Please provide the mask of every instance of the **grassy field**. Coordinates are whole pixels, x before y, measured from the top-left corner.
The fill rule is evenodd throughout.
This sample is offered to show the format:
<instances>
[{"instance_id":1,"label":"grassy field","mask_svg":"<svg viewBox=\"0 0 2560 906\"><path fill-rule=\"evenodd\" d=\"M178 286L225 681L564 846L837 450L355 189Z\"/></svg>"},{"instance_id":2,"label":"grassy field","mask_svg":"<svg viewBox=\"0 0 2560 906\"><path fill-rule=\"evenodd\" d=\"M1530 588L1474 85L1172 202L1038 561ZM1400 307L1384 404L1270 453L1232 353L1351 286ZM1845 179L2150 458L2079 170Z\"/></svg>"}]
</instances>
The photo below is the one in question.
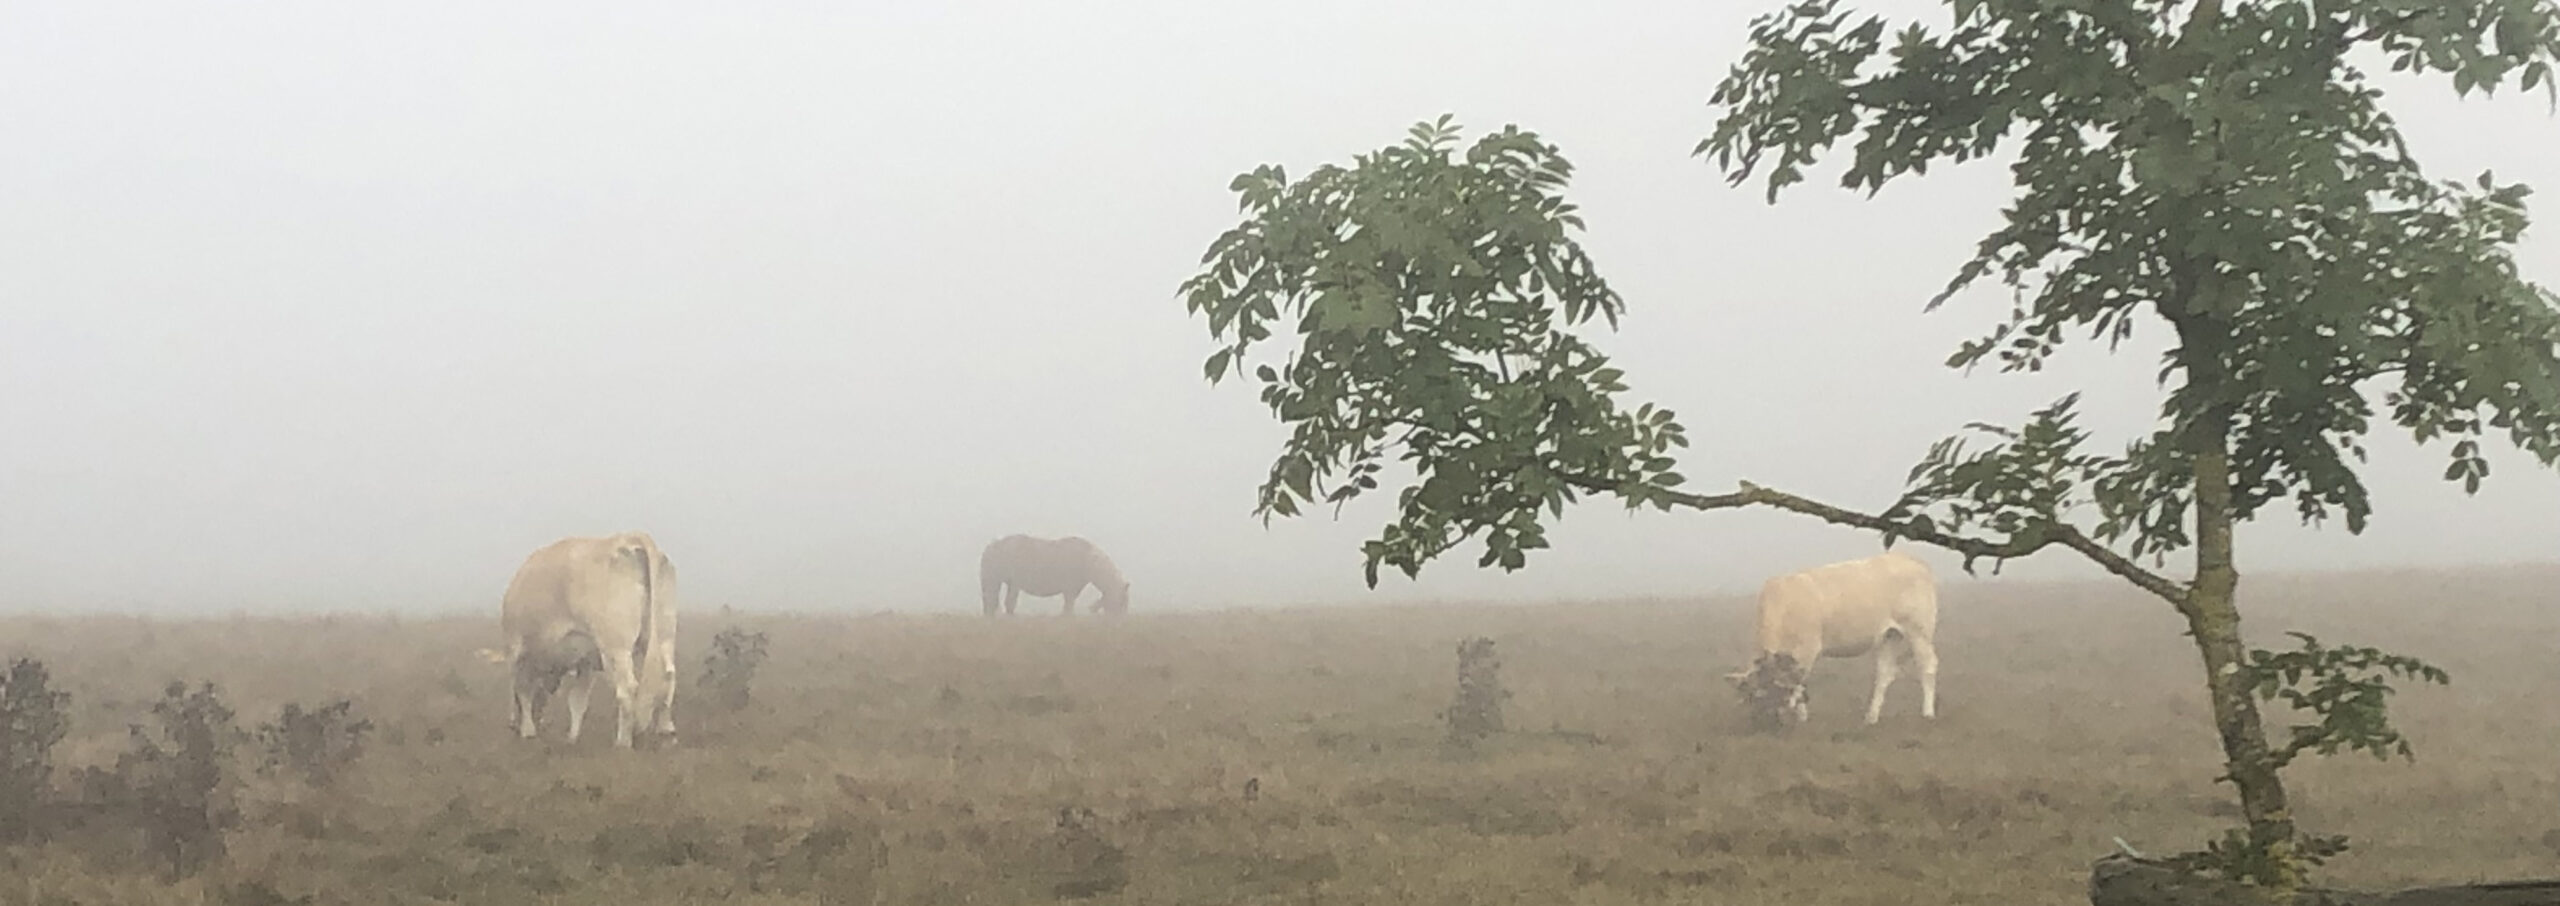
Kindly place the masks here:
<instances>
[{"instance_id":1,"label":"grassy field","mask_svg":"<svg viewBox=\"0 0 2560 906\"><path fill-rule=\"evenodd\" d=\"M1120 621L954 616L808 617L735 613L696 603L683 620L686 681L695 680L711 635L732 625L769 633L773 646L749 709L731 715L681 697L684 745L667 751L611 751L609 708L580 744L518 742L506 728L506 672L471 655L495 640L494 620L9 618L0 621L0 655L42 657L75 700L65 765L108 764L169 679L215 681L247 725L272 718L281 704L350 698L379 728L354 772L331 791L249 774L228 861L196 878L165 885L64 843L14 854L0 903L244 902L243 885L323 903L1045 903L1090 894L1092 903L2082 903L2087 865L2119 836L2149 851L2184 849L2224 826L2229 813L2191 652L2165 606L2113 587L1948 580L1943 593L1941 719L1919 721L1916 684L1898 686L1880 727L1858 726L1870 666L1829 660L1815 673L1813 723L1784 738L1747 735L1721 676L1744 656L1749 602L1742 599L1144 614ZM2417 654L2454 672L2454 685L2406 691L2394 707L2419 749L2416 764L2330 758L2291 775L2305 823L2357 841L2324 880L2360 887L2560 873L2560 569L2251 578L2246 593L2254 641L2273 647L2285 628ZM1474 633L1498 640L1512 732L1470 753L1445 749L1436 715L1451 700L1455 642Z\"/></svg>"}]
</instances>

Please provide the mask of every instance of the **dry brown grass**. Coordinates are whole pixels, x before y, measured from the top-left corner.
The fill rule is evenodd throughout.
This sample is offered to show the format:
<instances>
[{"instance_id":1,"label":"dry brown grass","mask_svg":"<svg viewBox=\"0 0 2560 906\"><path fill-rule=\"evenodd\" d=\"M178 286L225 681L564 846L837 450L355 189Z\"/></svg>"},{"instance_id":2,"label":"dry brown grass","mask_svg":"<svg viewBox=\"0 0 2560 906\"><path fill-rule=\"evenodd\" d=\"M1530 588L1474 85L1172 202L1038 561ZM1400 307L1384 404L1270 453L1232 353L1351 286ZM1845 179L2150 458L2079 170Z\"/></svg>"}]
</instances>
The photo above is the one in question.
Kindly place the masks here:
<instances>
[{"instance_id":1,"label":"dry brown grass","mask_svg":"<svg viewBox=\"0 0 2560 906\"><path fill-rule=\"evenodd\" d=\"M2110 588L1950 582L1945 590L1941 719L1919 722L1914 685L1899 687L1879 728L1858 727L1868 667L1829 660L1816 670L1813 723L1784 739L1747 735L1720 675L1743 657L1743 600L1137 615L1122 622L964 616L797 617L693 611L684 624L688 683L713 632L734 625L771 633L773 648L748 709L733 716L684 700L685 745L672 751L612 752L606 723L579 745L518 743L504 727L506 672L471 656L495 634L488 621L0 619L0 654L43 657L76 700L64 765L104 764L166 680L216 681L248 724L272 719L281 704L351 697L379 727L365 757L332 793L250 777L228 865L172 887L96 864L70 844L20 854L0 903L255 901L245 884L316 902L1048 902L1097 890L1092 903L2066 903L2080 900L2087 864L2117 836L2159 851L2196 844L2228 820L2192 654L2163 605ZM2408 691L2395 708L2420 749L2416 765L2332 758L2292 774L2307 825L2357 840L2326 880L2357 886L2558 874L2560 832L2560 570L2534 569L2252 580L2247 604L2261 645L2289 627L2420 655L2455 672L2454 686ZM1499 641L1511 731L1469 753L1442 747L1456 640L1479 633Z\"/></svg>"}]
</instances>

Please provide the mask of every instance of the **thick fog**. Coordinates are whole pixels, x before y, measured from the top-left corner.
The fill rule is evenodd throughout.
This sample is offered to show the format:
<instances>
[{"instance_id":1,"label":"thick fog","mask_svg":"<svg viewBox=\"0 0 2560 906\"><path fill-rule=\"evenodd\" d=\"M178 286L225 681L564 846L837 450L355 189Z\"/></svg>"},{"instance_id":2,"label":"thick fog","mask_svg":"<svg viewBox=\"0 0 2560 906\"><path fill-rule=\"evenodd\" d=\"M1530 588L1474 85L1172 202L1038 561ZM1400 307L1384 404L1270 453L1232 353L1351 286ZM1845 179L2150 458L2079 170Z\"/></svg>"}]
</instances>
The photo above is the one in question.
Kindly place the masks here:
<instances>
[{"instance_id":1,"label":"thick fog","mask_svg":"<svg viewBox=\"0 0 2560 906\"><path fill-rule=\"evenodd\" d=\"M1936 172L1867 200L1817 179L1771 207L1688 154L1714 116L1705 101L1764 3L1374 4L47 3L0 10L0 610L490 610L523 555L559 535L650 530L680 565L687 605L846 611L974 610L978 548L1003 532L1086 535L1110 550L1133 580L1135 610L1412 599L1550 599L1740 591L1770 573L1873 551L1873 537L1769 512L1629 515L1609 501L1583 506L1523 573L1474 569L1473 550L1364 591L1356 546L1376 531L1387 501L1263 527L1248 511L1281 433L1244 385L1200 379L1210 340L1174 294L1210 240L1237 219L1228 179L1267 161L1301 171L1399 140L1410 123L1449 111L1474 134L1512 122L1545 134L1575 162L1593 255L1632 308L1621 332L1599 339L1628 368L1637 396L1675 407L1697 442L1682 469L1705 491L1745 478L1865 509L1884 505L1925 446L1969 420L2009 421L2079 385L2109 446L2152 418L2157 328L2113 358L2089 343L2037 378L1949 372L1941 360L2007 310L1997 291L1921 312L2008 198L2001 160ZM2503 451L2478 498L2440 480L2445 451L2380 435L2370 472L2379 514L2365 535L2296 529L2282 511L2243 536L2245 571L2543 560L2560 555L2560 477ZM2443 81L2387 83L2416 146L2443 179L2495 170L2543 186L2542 220L2560 219L2560 123L2541 94L2461 101ZM2560 284L2560 227L2541 227L2524 250L2529 275ZM2011 575L2099 576L2058 551L2012 565Z\"/></svg>"}]
</instances>

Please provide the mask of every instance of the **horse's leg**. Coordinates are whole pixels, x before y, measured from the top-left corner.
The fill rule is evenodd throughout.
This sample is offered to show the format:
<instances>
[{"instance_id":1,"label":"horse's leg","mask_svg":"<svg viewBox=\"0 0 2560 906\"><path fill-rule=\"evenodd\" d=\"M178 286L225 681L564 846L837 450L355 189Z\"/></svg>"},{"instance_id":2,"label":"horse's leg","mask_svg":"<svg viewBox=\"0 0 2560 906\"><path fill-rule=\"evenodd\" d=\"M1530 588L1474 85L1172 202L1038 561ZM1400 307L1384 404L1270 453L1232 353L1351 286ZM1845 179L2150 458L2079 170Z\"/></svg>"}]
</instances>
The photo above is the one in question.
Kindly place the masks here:
<instances>
[{"instance_id":1,"label":"horse's leg","mask_svg":"<svg viewBox=\"0 0 2560 906\"><path fill-rule=\"evenodd\" d=\"M1082 585L1068 589L1061 594L1062 606L1061 617L1072 616L1075 610L1076 601L1083 589Z\"/></svg>"},{"instance_id":2,"label":"horse's leg","mask_svg":"<svg viewBox=\"0 0 2560 906\"><path fill-rule=\"evenodd\" d=\"M1004 613L1009 616L1015 613L1017 600L1020 592L1019 587L1008 583L1004 591L1003 604Z\"/></svg>"}]
</instances>

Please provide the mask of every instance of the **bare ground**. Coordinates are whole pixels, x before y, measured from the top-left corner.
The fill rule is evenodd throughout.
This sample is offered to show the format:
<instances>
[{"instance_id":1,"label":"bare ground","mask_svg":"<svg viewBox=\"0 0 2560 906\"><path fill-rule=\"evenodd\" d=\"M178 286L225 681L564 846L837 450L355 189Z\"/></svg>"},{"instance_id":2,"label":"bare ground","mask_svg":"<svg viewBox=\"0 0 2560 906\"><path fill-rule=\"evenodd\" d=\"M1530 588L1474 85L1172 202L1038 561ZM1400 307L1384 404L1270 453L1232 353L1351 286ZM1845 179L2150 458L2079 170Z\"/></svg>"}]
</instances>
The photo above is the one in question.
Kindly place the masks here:
<instances>
[{"instance_id":1,"label":"bare ground","mask_svg":"<svg viewBox=\"0 0 2560 906\"><path fill-rule=\"evenodd\" d=\"M349 698L380 727L365 758L335 792L251 775L226 865L169 886L67 842L10 855L0 903L291 902L394 903L1052 903L2065 903L2081 901L2088 863L2121 838L2153 852L2197 845L2230 816L2192 654L2166 606L2113 587L1992 583L1948 578L1942 620L1941 718L1918 720L1916 683L1898 685L1880 727L1858 726L1870 665L1826 660L1814 673L1814 723L1782 738L1748 735L1721 675L1743 658L1747 601L1716 600L1140 614L1119 622L964 616L805 617L723 612L697 603L683 621L686 683L697 680L710 635L731 625L770 633L773 650L748 710L730 715L683 698L681 747L625 753L609 749L610 709L577 746L556 738L521 744L506 726L506 671L471 656L496 640L491 620L0 618L0 655L41 657L75 701L65 765L107 764L168 680L217 682L247 725L272 718L281 704ZM2287 628L2413 654L2453 671L2453 686L2405 691L2394 708L2419 749L2415 764L2335 757L2292 773L2304 823L2356 841L2323 881L2367 888L2560 872L2560 568L2253 578L2246 590L2253 641L2274 648ZM1436 714L1451 701L1455 642L1477 633L1498 640L1511 732L1472 752L1445 748Z\"/></svg>"}]
</instances>

